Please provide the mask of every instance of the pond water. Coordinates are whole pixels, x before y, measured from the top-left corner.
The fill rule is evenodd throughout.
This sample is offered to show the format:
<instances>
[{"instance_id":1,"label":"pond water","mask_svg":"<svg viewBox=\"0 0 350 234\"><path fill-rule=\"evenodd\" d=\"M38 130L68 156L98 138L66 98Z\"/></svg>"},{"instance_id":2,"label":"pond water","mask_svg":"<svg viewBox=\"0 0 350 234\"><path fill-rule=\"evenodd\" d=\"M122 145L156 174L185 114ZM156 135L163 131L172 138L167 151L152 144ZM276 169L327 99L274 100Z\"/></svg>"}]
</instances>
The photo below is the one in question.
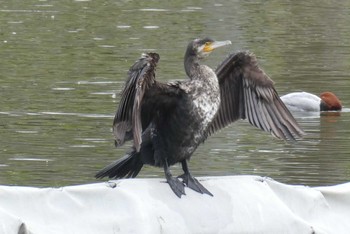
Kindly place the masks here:
<instances>
[{"instance_id":1,"label":"pond water","mask_svg":"<svg viewBox=\"0 0 350 234\"><path fill-rule=\"evenodd\" d=\"M79 0L72 1L18 0L1 2L0 10L0 184L40 186L59 186L95 182L94 173L123 154L129 147L115 149L111 129L114 113L119 100L117 95L123 86L127 70L143 51L154 51L159 53L161 58L157 72L158 79L162 81L185 78L182 58L188 42L197 37L209 36L218 40L231 40L234 45L214 52L205 62L213 68L232 51L249 50L256 54L263 69L275 82L275 86L280 95L301 90L317 94L326 91L333 91L341 100L345 109L342 113L315 114L309 115L297 114L296 118L307 134L303 139L293 144L288 144L252 127L244 121L239 121L208 139L195 153L190 162L190 168L194 176L211 176L245 174L267 176L282 182L312 186L337 184L350 181L350 114L347 108L350 104L350 49L348 24L350 20L350 1L340 1L297 2L291 1L180 1L101 1ZM145 166L138 177L163 177L162 169ZM173 166L174 174L179 173L179 166Z\"/></svg>"}]
</instances>

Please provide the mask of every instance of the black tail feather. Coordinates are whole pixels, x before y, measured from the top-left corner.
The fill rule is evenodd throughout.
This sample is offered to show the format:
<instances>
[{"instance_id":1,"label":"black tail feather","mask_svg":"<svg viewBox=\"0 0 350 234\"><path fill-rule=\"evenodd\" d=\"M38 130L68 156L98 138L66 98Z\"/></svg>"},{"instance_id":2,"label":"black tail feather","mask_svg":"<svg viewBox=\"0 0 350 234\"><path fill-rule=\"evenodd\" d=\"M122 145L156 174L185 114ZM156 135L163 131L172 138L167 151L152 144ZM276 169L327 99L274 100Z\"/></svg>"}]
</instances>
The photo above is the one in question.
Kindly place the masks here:
<instances>
[{"instance_id":1,"label":"black tail feather","mask_svg":"<svg viewBox=\"0 0 350 234\"><path fill-rule=\"evenodd\" d=\"M119 159L108 165L104 168L98 172L96 173L95 177L97 178L101 178L106 177L119 179L117 178L133 178L137 176L141 169L143 165L143 163L138 152L134 151L132 151L132 152Z\"/></svg>"}]
</instances>

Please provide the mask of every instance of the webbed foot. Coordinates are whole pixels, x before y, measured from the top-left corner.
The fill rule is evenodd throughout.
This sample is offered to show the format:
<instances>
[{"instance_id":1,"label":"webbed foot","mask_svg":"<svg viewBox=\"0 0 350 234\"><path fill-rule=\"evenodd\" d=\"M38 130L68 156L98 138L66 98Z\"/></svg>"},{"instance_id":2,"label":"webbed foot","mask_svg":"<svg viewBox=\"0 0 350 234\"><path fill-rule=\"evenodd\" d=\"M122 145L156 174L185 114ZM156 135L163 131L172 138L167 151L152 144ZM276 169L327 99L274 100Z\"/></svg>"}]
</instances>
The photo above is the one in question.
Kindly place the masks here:
<instances>
[{"instance_id":1,"label":"webbed foot","mask_svg":"<svg viewBox=\"0 0 350 234\"><path fill-rule=\"evenodd\" d=\"M211 196L213 196L213 194L208 191L197 179L190 174L189 173L185 174L187 173L184 174L178 177L183 179L183 183L185 183L187 187L188 187L197 192L203 194L207 194Z\"/></svg>"},{"instance_id":2,"label":"webbed foot","mask_svg":"<svg viewBox=\"0 0 350 234\"><path fill-rule=\"evenodd\" d=\"M166 176L167 182L168 183L170 187L176 195L177 195L180 199L182 195L186 195L185 192L184 188L185 188L184 184L177 178L175 178L171 176Z\"/></svg>"},{"instance_id":3,"label":"webbed foot","mask_svg":"<svg viewBox=\"0 0 350 234\"><path fill-rule=\"evenodd\" d=\"M181 198L182 195L185 195L185 191L184 190L185 186L184 185L178 178L174 178L171 173L169 169L167 161L165 159L164 164L164 169L165 175L167 182L168 183L170 187L176 195L177 197Z\"/></svg>"}]
</instances>

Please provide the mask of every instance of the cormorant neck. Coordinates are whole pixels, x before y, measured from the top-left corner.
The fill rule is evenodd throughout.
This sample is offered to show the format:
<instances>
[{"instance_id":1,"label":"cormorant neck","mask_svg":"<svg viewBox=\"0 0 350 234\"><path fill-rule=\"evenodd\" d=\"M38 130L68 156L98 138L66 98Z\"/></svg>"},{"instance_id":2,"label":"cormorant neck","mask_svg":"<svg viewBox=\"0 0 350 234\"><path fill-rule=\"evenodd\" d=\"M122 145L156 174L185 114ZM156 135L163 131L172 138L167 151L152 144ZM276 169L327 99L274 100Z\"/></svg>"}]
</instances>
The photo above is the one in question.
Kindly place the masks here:
<instances>
[{"instance_id":1,"label":"cormorant neck","mask_svg":"<svg viewBox=\"0 0 350 234\"><path fill-rule=\"evenodd\" d=\"M184 66L187 76L191 79L195 78L196 74L198 74L200 70L199 67L200 67L199 60L196 55L192 54L191 53L187 51L185 55L184 62Z\"/></svg>"}]
</instances>

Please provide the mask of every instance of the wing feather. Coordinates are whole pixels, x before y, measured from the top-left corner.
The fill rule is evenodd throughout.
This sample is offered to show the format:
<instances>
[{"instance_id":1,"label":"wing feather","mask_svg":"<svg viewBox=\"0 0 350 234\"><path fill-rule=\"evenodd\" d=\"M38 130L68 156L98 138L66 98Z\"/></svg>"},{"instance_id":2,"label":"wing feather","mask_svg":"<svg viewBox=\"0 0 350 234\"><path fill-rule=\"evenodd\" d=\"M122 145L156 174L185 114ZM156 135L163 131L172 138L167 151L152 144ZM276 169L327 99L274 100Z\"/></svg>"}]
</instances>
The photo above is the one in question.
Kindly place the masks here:
<instances>
[{"instance_id":1,"label":"wing feather","mask_svg":"<svg viewBox=\"0 0 350 234\"><path fill-rule=\"evenodd\" d=\"M141 142L142 127L141 120L141 109L143 97L145 93L155 82L155 70L159 59L159 55L155 53L148 53L142 55L140 59L135 62L133 66L129 70L127 80L124 88L121 94L121 100L114 119L113 126L113 131L115 138L116 147L122 145L125 141L134 139L134 144L136 149L139 150Z\"/></svg>"},{"instance_id":2,"label":"wing feather","mask_svg":"<svg viewBox=\"0 0 350 234\"><path fill-rule=\"evenodd\" d=\"M124 141L132 140L136 151L139 152L142 144L142 139L146 139L149 132L144 132L152 121L158 116L159 118L159 112L170 114L184 93L182 89L179 88L180 83L173 83L165 84L156 81L155 76L156 67L159 60L159 55L155 53L147 53L142 55L140 59L136 61L132 67L130 68L125 86L121 94L121 100L114 119L113 126L113 131L115 139L115 145L120 146L126 142Z\"/></svg>"},{"instance_id":3,"label":"wing feather","mask_svg":"<svg viewBox=\"0 0 350 234\"><path fill-rule=\"evenodd\" d=\"M255 55L248 52L237 52L239 53L229 55L216 69L216 73L219 81L221 94L221 103L217 114L209 127L208 134L211 134L218 130L239 119L247 119L249 123L265 131L269 132L275 137L287 140L294 140L301 137L304 133L294 118L279 97L273 85L273 81L259 68Z\"/></svg>"}]
</instances>

